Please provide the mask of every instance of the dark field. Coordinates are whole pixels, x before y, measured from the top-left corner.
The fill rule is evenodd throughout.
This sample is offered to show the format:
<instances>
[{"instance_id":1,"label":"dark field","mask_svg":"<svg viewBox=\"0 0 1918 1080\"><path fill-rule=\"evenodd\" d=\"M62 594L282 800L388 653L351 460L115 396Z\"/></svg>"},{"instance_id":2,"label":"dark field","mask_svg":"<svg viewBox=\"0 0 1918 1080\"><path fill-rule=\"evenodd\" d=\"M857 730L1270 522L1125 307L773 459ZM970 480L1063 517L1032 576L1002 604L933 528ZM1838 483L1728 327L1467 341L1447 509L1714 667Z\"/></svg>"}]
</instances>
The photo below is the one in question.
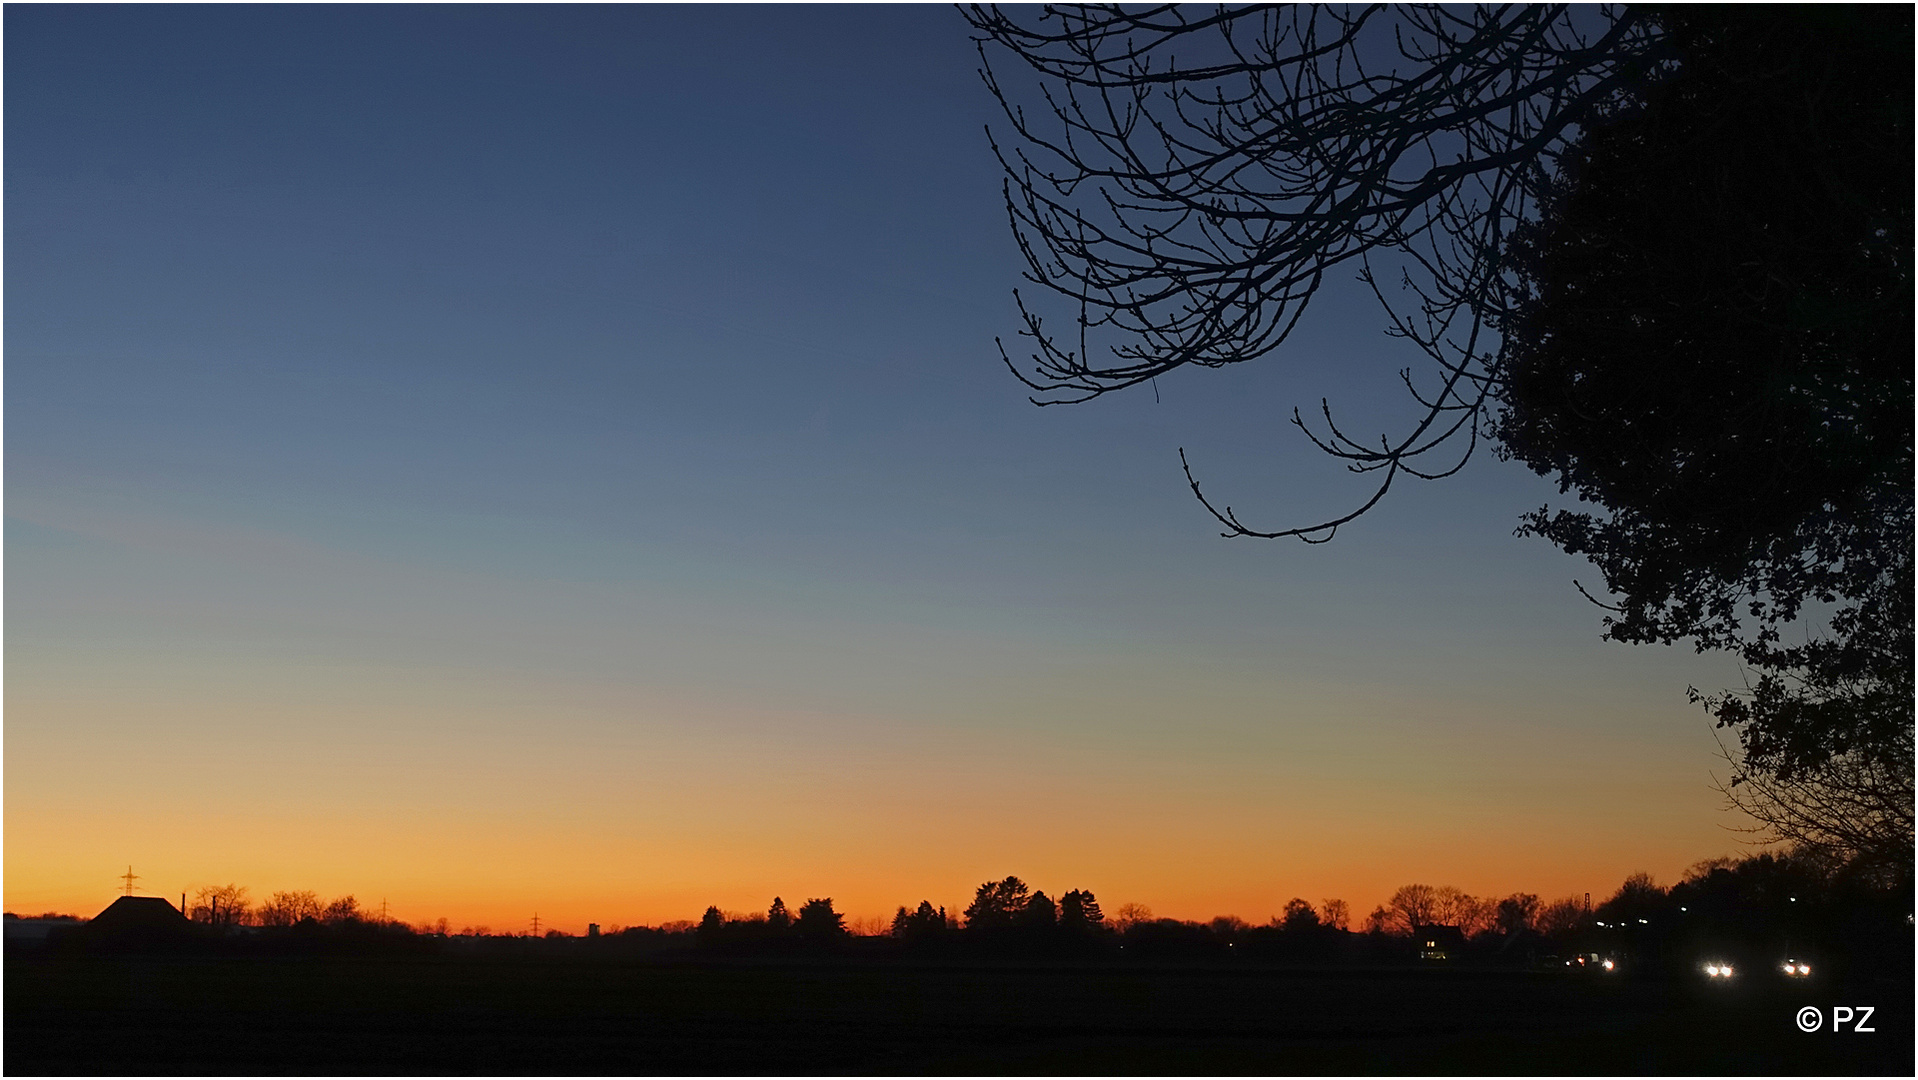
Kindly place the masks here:
<instances>
[{"instance_id":1,"label":"dark field","mask_svg":"<svg viewBox=\"0 0 1918 1080\"><path fill-rule=\"evenodd\" d=\"M1461 971L1280 971L1219 968L907 966L872 963L749 964L451 959L63 957L24 954L6 960L6 1073L1368 1073L1913 1073L1913 1009L1909 984L1801 985L1606 982L1567 976ZM1875 1005L1874 1033L1799 1032L1793 1014L1804 1005Z\"/></svg>"}]
</instances>

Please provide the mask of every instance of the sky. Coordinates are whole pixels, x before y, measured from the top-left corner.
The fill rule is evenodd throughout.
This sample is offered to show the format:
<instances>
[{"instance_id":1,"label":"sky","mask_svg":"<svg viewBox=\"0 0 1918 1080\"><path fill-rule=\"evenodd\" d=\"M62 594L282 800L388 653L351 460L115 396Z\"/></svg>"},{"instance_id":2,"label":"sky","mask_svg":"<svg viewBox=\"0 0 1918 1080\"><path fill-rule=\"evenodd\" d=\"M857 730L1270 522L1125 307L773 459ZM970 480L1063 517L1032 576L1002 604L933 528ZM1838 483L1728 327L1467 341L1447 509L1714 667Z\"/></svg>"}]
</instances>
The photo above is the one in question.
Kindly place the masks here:
<instances>
[{"instance_id":1,"label":"sky","mask_svg":"<svg viewBox=\"0 0 1918 1080\"><path fill-rule=\"evenodd\" d=\"M5 907L96 912L130 865L143 892L171 897L211 883L350 894L401 919L511 929L650 924L825 896L859 920L924 900L962 910L980 882L1015 874L1054 895L1074 887L1175 918L1270 918L1291 898L1344 898L1361 914L1408 882L1601 898L1641 869L1663 882L1742 843L1713 783L1719 744L1684 690L1739 684L1728 659L1602 642L1590 567L1512 529L1556 491L1518 466L1481 456L1454 480L1402 488L1327 545L1222 538L1179 474L1181 446L1208 490L1266 529L1345 511L1368 492L1285 423L1325 395L1361 428L1406 416L1394 372L1411 362L1355 282L1331 282L1285 350L1253 365L1193 372L1079 406L1036 408L1000 362L993 339L1014 340L1019 269L985 129L999 120L962 20L948 7L41 7L5 9Z\"/></svg>"}]
</instances>

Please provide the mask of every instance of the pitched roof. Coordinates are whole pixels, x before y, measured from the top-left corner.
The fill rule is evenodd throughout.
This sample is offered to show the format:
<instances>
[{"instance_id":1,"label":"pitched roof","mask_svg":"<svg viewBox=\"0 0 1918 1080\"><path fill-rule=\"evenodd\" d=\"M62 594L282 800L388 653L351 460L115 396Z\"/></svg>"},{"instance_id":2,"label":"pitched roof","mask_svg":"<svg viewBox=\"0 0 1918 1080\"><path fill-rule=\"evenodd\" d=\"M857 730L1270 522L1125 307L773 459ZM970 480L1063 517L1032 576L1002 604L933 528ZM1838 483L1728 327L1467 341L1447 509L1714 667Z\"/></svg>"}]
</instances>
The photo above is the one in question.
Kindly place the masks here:
<instances>
[{"instance_id":1,"label":"pitched roof","mask_svg":"<svg viewBox=\"0 0 1918 1080\"><path fill-rule=\"evenodd\" d=\"M86 925L92 933L120 934L125 933L178 933L192 928L190 922L166 899L154 897L121 896Z\"/></svg>"},{"instance_id":2,"label":"pitched roof","mask_svg":"<svg viewBox=\"0 0 1918 1080\"><path fill-rule=\"evenodd\" d=\"M1461 930L1457 926L1432 924L1415 926L1415 936L1424 941L1431 941L1440 946L1463 944L1466 940Z\"/></svg>"}]
</instances>

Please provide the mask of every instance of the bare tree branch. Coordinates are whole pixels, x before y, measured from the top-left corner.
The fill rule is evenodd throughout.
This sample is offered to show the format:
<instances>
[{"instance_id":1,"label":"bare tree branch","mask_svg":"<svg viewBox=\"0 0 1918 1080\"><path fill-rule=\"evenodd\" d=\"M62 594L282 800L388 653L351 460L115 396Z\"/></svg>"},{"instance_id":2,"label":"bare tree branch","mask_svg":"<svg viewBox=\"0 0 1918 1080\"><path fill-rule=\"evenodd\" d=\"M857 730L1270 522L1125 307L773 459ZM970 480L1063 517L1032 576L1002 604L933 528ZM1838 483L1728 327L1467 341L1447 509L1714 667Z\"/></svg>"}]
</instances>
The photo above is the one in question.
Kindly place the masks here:
<instances>
[{"instance_id":1,"label":"bare tree branch","mask_svg":"<svg viewBox=\"0 0 1918 1080\"><path fill-rule=\"evenodd\" d=\"M1400 471L1424 480L1450 476L1472 456L1502 367L1498 326L1513 287L1501 258L1507 236L1531 214L1581 122L1665 64L1656 31L1630 8L1378 6L1049 7L1030 24L994 7L968 7L987 82L1016 140L991 142L1006 175L1004 206L1038 298L1014 292L1031 353L1016 361L1000 343L1001 358L1042 404L1076 403L1147 381L1183 366L1220 367L1267 356L1291 335L1329 273L1352 261L1388 311L1389 333L1410 342L1438 367L1437 385L1423 390L1402 376L1422 415L1402 437L1360 442L1341 429L1323 402L1320 427L1292 418L1317 447L1359 471L1386 475L1357 511L1311 525L1273 530L1251 529L1193 489L1230 535L1322 540L1376 503ZM1370 260L1377 254L1397 260L1411 305L1403 311L1377 287ZM992 64L1004 49L1038 80L1035 112ZM1050 295L1075 312L1070 333L1054 333L1040 312ZM1462 437L1457 462L1422 468L1415 459Z\"/></svg>"}]
</instances>

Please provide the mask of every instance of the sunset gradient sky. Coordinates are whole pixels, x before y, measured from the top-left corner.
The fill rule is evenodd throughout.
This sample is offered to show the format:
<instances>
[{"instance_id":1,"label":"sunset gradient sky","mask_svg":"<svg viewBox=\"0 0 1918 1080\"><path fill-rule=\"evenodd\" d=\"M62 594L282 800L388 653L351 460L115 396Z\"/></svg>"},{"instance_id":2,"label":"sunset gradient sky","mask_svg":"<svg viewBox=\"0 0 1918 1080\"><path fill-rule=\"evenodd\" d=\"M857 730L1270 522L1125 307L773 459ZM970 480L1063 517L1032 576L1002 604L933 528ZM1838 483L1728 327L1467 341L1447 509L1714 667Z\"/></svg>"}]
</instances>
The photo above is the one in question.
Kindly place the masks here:
<instances>
[{"instance_id":1,"label":"sunset gradient sky","mask_svg":"<svg viewBox=\"0 0 1918 1080\"><path fill-rule=\"evenodd\" d=\"M1292 524L1354 504L1363 490L1283 421L1326 394L1364 430L1406 415L1393 373L1408 364L1369 298L1338 282L1281 356L1068 408L1035 409L997 359L1019 267L983 129L997 119L961 20L948 8L8 7L5 12L5 906L94 913L129 863L158 896L216 883L352 894L403 919L510 929L660 922L823 895L857 917L924 900L962 909L978 882L1008 875L1178 917L1267 919L1291 897L1345 897L1360 916L1404 882L1451 883L1476 894L1609 892L1633 870L1671 881L1691 862L1739 847L1711 778L1718 745L1684 690L1739 682L1727 659L1601 643L1589 566L1511 533L1520 514L1553 498L1551 485L1486 455L1455 480L1402 490L1328 546L1223 539L1183 485L1176 450L1252 525Z\"/></svg>"}]
</instances>

